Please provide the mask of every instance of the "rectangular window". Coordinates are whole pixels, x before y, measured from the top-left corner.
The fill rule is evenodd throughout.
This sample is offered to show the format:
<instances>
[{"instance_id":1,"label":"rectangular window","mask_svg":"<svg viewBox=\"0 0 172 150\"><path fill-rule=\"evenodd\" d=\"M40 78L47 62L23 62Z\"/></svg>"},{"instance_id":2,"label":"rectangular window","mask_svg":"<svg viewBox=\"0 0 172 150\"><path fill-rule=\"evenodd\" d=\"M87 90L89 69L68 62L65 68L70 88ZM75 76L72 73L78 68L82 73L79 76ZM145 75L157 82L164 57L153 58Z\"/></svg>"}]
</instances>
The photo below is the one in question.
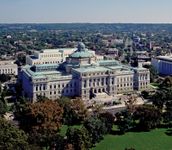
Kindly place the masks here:
<instances>
[{"instance_id":1,"label":"rectangular window","mask_svg":"<svg viewBox=\"0 0 172 150\"><path fill-rule=\"evenodd\" d=\"M46 86L44 84L43 86L43 90L46 90Z\"/></svg>"},{"instance_id":2,"label":"rectangular window","mask_svg":"<svg viewBox=\"0 0 172 150\"><path fill-rule=\"evenodd\" d=\"M84 82L84 87L86 87L86 79Z\"/></svg>"}]
</instances>

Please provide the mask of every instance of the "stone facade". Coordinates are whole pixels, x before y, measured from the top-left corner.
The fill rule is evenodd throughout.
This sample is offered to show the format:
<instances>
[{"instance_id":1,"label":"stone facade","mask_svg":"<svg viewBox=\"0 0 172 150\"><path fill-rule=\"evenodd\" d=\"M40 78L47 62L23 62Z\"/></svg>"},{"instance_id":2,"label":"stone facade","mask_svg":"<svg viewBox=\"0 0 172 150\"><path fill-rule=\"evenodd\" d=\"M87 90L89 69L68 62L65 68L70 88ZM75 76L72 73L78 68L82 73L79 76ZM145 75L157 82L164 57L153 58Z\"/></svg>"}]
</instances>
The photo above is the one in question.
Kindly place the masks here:
<instances>
[{"instance_id":1,"label":"stone facade","mask_svg":"<svg viewBox=\"0 0 172 150\"><path fill-rule=\"evenodd\" d=\"M61 63L65 61L67 57L75 51L75 49L73 48L62 48L58 49L46 49L39 51L34 51L33 55L26 56L26 64L28 65L45 64L50 64Z\"/></svg>"},{"instance_id":2,"label":"stone facade","mask_svg":"<svg viewBox=\"0 0 172 150\"><path fill-rule=\"evenodd\" d=\"M95 97L96 93L106 93L111 96L115 96L116 94L132 92L134 90L142 90L147 89L147 87L150 82L150 77L149 70L142 68L134 68L127 66L121 64L115 60L97 60L95 55L89 52L81 42L77 49L74 53L70 55L64 63L60 64L49 64L29 66L25 66L21 74L22 83L24 91L25 96L29 97L32 100L36 100L37 95L45 96L51 99L56 99L61 96L78 96L85 100L89 100Z\"/></svg>"},{"instance_id":3,"label":"stone facade","mask_svg":"<svg viewBox=\"0 0 172 150\"><path fill-rule=\"evenodd\" d=\"M14 61L0 61L0 74L9 74L18 75L18 67L15 63L14 65Z\"/></svg>"}]
</instances>

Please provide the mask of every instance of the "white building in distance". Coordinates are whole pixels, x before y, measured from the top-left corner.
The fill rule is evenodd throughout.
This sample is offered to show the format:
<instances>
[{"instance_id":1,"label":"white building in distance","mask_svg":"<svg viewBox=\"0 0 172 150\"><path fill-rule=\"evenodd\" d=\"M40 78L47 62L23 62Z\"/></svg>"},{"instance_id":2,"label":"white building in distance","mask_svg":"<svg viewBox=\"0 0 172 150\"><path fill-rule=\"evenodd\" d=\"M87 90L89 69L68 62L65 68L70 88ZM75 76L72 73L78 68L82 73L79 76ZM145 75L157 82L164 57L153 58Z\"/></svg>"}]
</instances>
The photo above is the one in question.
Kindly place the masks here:
<instances>
[{"instance_id":1,"label":"white building in distance","mask_svg":"<svg viewBox=\"0 0 172 150\"><path fill-rule=\"evenodd\" d=\"M66 61L66 58L76 50L76 48L61 48L57 49L46 49L39 51L34 51L34 53L35 54L26 56L26 64L28 65L45 64L59 64ZM103 56L97 55L96 56L97 60L102 60L103 58ZM95 51L90 51L92 50L88 51L91 53L95 56Z\"/></svg>"},{"instance_id":2,"label":"white building in distance","mask_svg":"<svg viewBox=\"0 0 172 150\"><path fill-rule=\"evenodd\" d=\"M143 90L147 89L150 82L150 74L148 69L142 68L133 68L129 66L123 65L115 60L97 60L96 55L87 49L83 43L79 43L78 48L72 54L67 57L65 62L61 63L51 64L42 64L29 66L29 65L25 66L22 71L21 76L22 84L25 96L34 101L36 100L38 95L46 96L50 99L56 99L62 96L70 96L68 97L78 96L85 100L90 100L94 98L98 94L102 95L102 93L114 97L116 94L133 92L135 90Z\"/></svg>"},{"instance_id":3,"label":"white building in distance","mask_svg":"<svg viewBox=\"0 0 172 150\"><path fill-rule=\"evenodd\" d=\"M18 75L18 67L15 63L14 65L14 61L10 60L6 61L0 61L0 74L7 74L10 75L8 74Z\"/></svg>"},{"instance_id":4,"label":"white building in distance","mask_svg":"<svg viewBox=\"0 0 172 150\"><path fill-rule=\"evenodd\" d=\"M172 56L157 56L157 57L152 59L151 63L155 69L156 69L159 74L164 75L172 75Z\"/></svg>"},{"instance_id":5,"label":"white building in distance","mask_svg":"<svg viewBox=\"0 0 172 150\"><path fill-rule=\"evenodd\" d=\"M26 56L26 63L27 65L44 64L58 64L64 62L68 56L74 52L76 50L73 48L60 48L58 49L44 49L40 51L34 51L33 55Z\"/></svg>"}]
</instances>

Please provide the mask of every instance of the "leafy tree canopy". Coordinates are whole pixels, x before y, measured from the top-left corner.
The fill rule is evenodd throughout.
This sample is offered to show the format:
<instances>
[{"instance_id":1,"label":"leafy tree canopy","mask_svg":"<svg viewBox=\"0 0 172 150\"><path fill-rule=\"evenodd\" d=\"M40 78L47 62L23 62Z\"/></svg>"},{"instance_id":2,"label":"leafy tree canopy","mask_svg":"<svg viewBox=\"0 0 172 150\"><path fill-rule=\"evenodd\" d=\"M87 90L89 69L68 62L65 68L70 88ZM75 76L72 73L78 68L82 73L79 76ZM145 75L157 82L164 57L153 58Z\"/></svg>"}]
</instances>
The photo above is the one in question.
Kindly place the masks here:
<instances>
[{"instance_id":1,"label":"leafy tree canopy","mask_svg":"<svg viewBox=\"0 0 172 150\"><path fill-rule=\"evenodd\" d=\"M4 119L0 118L0 149L8 150L12 150L16 149L17 150L24 150L22 149L26 150L29 149L29 145L27 141L28 139L27 135L23 132L25 131L20 130L13 125L9 123L9 122Z\"/></svg>"}]
</instances>

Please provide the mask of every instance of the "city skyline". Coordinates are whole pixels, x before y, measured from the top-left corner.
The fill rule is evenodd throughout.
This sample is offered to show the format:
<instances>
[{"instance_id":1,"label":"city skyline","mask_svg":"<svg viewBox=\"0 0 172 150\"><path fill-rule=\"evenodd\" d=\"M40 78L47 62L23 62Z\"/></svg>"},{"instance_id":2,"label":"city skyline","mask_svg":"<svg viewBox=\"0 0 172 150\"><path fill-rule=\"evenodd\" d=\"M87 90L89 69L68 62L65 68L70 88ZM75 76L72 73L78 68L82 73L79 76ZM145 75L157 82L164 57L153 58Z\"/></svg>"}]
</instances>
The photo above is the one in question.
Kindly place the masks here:
<instances>
[{"instance_id":1,"label":"city skyline","mask_svg":"<svg viewBox=\"0 0 172 150\"><path fill-rule=\"evenodd\" d=\"M171 10L172 1L168 0L160 1L162 0L106 0L108 1L100 0L86 0L88 1L74 0L70 1L66 0L51 0L51 2L47 0L4 0L0 0L0 23L172 23Z\"/></svg>"}]
</instances>

